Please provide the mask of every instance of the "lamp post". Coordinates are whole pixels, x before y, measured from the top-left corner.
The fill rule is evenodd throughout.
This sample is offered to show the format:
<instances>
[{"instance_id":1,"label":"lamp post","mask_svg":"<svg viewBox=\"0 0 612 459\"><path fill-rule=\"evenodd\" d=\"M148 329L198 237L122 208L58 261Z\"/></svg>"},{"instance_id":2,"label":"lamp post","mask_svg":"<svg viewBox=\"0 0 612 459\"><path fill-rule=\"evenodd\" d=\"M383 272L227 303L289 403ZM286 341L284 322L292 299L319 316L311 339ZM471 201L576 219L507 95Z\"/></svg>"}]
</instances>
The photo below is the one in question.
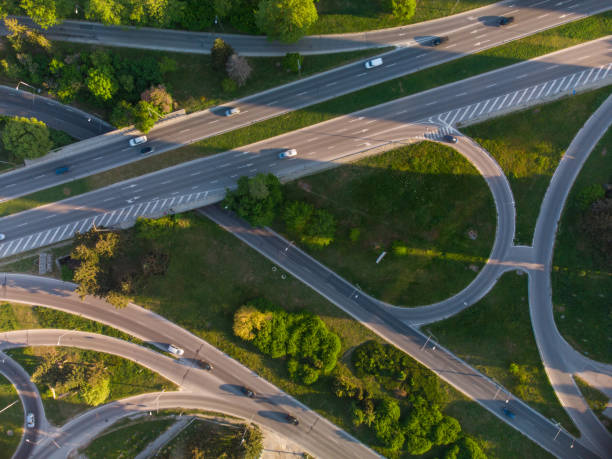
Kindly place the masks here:
<instances>
[{"instance_id":1,"label":"lamp post","mask_svg":"<svg viewBox=\"0 0 612 459\"><path fill-rule=\"evenodd\" d=\"M40 93L41 92L40 89L34 87L25 82L21 81L19 81L16 87L17 92L19 90L19 86L22 85L26 86L32 89L34 92L32 92L32 100L34 106L35 100L35 91L36 93Z\"/></svg>"}]
</instances>

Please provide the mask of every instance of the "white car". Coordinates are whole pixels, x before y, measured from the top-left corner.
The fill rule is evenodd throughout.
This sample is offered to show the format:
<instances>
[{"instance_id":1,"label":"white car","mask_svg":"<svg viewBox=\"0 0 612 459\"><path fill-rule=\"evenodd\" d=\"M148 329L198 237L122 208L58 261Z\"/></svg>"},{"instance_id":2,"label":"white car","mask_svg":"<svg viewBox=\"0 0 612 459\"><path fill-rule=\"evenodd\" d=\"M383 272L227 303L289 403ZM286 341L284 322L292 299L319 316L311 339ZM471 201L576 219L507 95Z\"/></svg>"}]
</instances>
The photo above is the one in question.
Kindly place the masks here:
<instances>
[{"instance_id":1,"label":"white car","mask_svg":"<svg viewBox=\"0 0 612 459\"><path fill-rule=\"evenodd\" d=\"M6 236L4 235L6 234L0 233L0 241L5 239Z\"/></svg>"},{"instance_id":2,"label":"white car","mask_svg":"<svg viewBox=\"0 0 612 459\"><path fill-rule=\"evenodd\" d=\"M35 417L33 413L28 413L26 419L26 423L28 428L34 428L35 426Z\"/></svg>"},{"instance_id":3,"label":"white car","mask_svg":"<svg viewBox=\"0 0 612 459\"><path fill-rule=\"evenodd\" d=\"M232 108L230 108L225 111L225 116L227 117L238 114L240 113L240 109L236 107Z\"/></svg>"},{"instance_id":4,"label":"white car","mask_svg":"<svg viewBox=\"0 0 612 459\"><path fill-rule=\"evenodd\" d=\"M184 350L175 345L171 344L169 345L168 346L168 352L170 352L170 353L178 356L182 356L184 354Z\"/></svg>"},{"instance_id":5,"label":"white car","mask_svg":"<svg viewBox=\"0 0 612 459\"><path fill-rule=\"evenodd\" d=\"M293 157L297 155L297 151L294 149L289 149L280 153L278 156L281 159L291 157Z\"/></svg>"},{"instance_id":6,"label":"white car","mask_svg":"<svg viewBox=\"0 0 612 459\"><path fill-rule=\"evenodd\" d=\"M129 145L133 147L146 142L148 140L146 136L138 136L140 137L136 137L129 140Z\"/></svg>"},{"instance_id":7,"label":"white car","mask_svg":"<svg viewBox=\"0 0 612 459\"><path fill-rule=\"evenodd\" d=\"M375 58L365 62L365 68L368 69L379 66L383 64L383 59L381 58Z\"/></svg>"}]
</instances>

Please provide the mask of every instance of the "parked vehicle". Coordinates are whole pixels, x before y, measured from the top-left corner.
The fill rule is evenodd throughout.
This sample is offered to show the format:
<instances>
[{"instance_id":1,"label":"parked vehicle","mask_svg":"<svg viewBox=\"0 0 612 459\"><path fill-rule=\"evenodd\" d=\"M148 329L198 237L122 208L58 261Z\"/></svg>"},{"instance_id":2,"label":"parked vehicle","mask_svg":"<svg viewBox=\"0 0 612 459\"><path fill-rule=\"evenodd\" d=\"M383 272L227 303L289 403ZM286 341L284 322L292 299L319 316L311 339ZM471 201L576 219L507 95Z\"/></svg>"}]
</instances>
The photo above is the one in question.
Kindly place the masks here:
<instances>
[{"instance_id":1,"label":"parked vehicle","mask_svg":"<svg viewBox=\"0 0 612 459\"><path fill-rule=\"evenodd\" d=\"M381 58L375 58L365 62L365 68L368 69L379 66L383 64L383 59Z\"/></svg>"},{"instance_id":2,"label":"parked vehicle","mask_svg":"<svg viewBox=\"0 0 612 459\"><path fill-rule=\"evenodd\" d=\"M141 144L147 142L147 137L143 135L144 136L135 137L129 140L129 145L133 147Z\"/></svg>"}]
</instances>

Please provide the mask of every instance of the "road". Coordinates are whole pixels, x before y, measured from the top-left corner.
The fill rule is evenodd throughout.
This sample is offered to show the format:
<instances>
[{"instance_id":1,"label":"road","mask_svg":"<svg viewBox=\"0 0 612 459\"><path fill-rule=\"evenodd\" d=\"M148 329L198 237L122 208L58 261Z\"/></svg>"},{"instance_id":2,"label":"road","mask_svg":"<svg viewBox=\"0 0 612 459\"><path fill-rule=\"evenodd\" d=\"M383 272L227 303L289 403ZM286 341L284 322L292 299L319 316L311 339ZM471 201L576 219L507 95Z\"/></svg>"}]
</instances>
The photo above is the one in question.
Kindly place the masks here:
<instances>
[{"instance_id":1,"label":"road","mask_svg":"<svg viewBox=\"0 0 612 459\"><path fill-rule=\"evenodd\" d=\"M24 411L24 433L18 446L14 456L16 458L26 458L30 456L39 436L39 431L50 431L52 430L46 419L44 410L39 392L34 383L30 382L30 377L21 366L6 354L0 351L0 373L7 378L16 389ZM36 423L35 428L28 428L26 425L26 413L33 413L35 417Z\"/></svg>"},{"instance_id":2,"label":"road","mask_svg":"<svg viewBox=\"0 0 612 459\"><path fill-rule=\"evenodd\" d=\"M288 52L298 52L302 54L317 54L355 50L392 45L403 46L433 36L445 36L472 24L487 27L479 36L478 43L484 44L493 39L485 32L496 26L498 17L513 15L517 21L509 27L522 31L526 20L533 27L544 28L570 21L612 5L609 0L507 0L477 9L439 19L395 28L347 34L311 36L305 37L294 44L285 44L268 40L265 36L257 36L213 33L191 32L141 27L115 26L106 26L96 23L70 20L49 29L43 33L48 39L92 44L193 53L208 54L216 37L221 37L239 53L246 56L283 56ZM21 18L26 23L35 26L28 18ZM6 34L6 29L1 27L0 34Z\"/></svg>"},{"instance_id":3,"label":"road","mask_svg":"<svg viewBox=\"0 0 612 459\"><path fill-rule=\"evenodd\" d=\"M156 372L180 386L181 394L175 394L171 400L183 400L182 405L174 405L188 409L198 407L250 419L296 442L318 457L336 457L341 458L370 457L375 458L380 456L327 420L227 356L188 332L141 308L133 308L138 314L139 330L149 330L152 337L166 339L166 331L179 330L182 337L172 342L185 349L185 355L179 360L167 357L144 347L108 336L68 330L44 329L12 331L2 334L2 349L29 346L56 346L61 339L61 346L69 346L117 355L134 361ZM88 431L80 422L71 421L59 430L38 428L39 440L32 457L48 457L46 447L55 450L57 446L68 445L71 449L71 427ZM193 359L202 357L203 348L206 352L206 359L213 364L214 369L211 373L194 367ZM257 393L252 400L241 394L240 389L245 384ZM298 427L286 422L282 416L289 413L294 415L301 421ZM128 318L123 324L124 330L129 330L133 324ZM53 300L60 306L64 299L58 295ZM64 294L78 301L70 290L65 290ZM98 314L105 315L105 311L100 310ZM124 404L120 400L114 406ZM113 306L106 304L107 309Z\"/></svg>"},{"instance_id":4,"label":"road","mask_svg":"<svg viewBox=\"0 0 612 459\"><path fill-rule=\"evenodd\" d=\"M44 122L51 128L63 131L80 140L97 136L115 129L106 122L92 115L70 106L62 104L52 99L39 96L28 87L22 86L20 90L0 85L0 114L13 116L34 117Z\"/></svg>"},{"instance_id":5,"label":"road","mask_svg":"<svg viewBox=\"0 0 612 459\"><path fill-rule=\"evenodd\" d=\"M242 127L395 78L513 40L559 24L612 8L612 0L565 0L562 5L542 0L535 8L518 7L526 2L513 2L513 9L505 3L487 7L477 15L467 13L405 28L410 32L394 30L390 33L414 37L425 43L410 42L410 46L400 46L396 51L385 54L383 66L366 71L362 62L353 63L235 101L229 102L222 107L196 112L173 123L153 129L149 136L157 154L209 137ZM0 187L0 201L13 198L142 159L138 148L128 149L127 137L105 144L102 149L97 144L84 145L70 158L53 160L6 174ZM497 27L492 21L500 14L513 14L517 20L507 27ZM450 41L434 48L427 42L433 35L449 35ZM221 115L228 106L240 106L241 114L229 118ZM68 173L58 176L53 171L67 163L72 167ZM388 31L372 32L380 35L391 44L401 45L387 36ZM145 33L145 40L154 39L146 29L136 29L137 33ZM249 43L258 41L253 37L240 37ZM182 37L184 32L164 31ZM57 124L62 125L64 118L60 118ZM137 42L129 39L130 46ZM268 47L274 46L266 41Z\"/></svg>"},{"instance_id":6,"label":"road","mask_svg":"<svg viewBox=\"0 0 612 459\"><path fill-rule=\"evenodd\" d=\"M0 232L7 236L0 246L0 258L71 238L75 231L84 232L93 225L110 227L129 224L140 216L155 217L167 212L191 209L222 200L226 188L234 187L238 176L267 172L273 173L283 180L288 180L326 168L338 162L350 160L360 153L365 154L380 146L398 145L410 137L437 138L450 126L473 121L586 88L612 82L612 63L608 51L612 38L608 37L592 42L407 97L224 153L188 162L95 191L0 219ZM181 132L171 123L153 137L153 145L176 145L187 141L189 133ZM297 157L280 161L277 156L283 148L296 148L299 153ZM414 123L422 127L420 132L415 132Z\"/></svg>"}]
</instances>

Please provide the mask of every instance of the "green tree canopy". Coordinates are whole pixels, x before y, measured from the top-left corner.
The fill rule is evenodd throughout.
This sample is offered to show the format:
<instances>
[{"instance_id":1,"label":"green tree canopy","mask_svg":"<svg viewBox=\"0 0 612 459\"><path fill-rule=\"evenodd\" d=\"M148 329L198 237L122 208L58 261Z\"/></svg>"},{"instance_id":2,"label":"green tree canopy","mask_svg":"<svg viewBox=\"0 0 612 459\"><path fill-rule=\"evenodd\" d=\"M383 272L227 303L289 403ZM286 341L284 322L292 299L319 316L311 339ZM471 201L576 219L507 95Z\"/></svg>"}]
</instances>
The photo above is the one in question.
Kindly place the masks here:
<instances>
[{"instance_id":1,"label":"green tree canopy","mask_svg":"<svg viewBox=\"0 0 612 459\"><path fill-rule=\"evenodd\" d=\"M216 38L213 43L213 47L211 49L211 64L214 70L221 72L226 72L226 65L229 58L231 56L235 53L233 48L221 38Z\"/></svg>"},{"instance_id":2,"label":"green tree canopy","mask_svg":"<svg viewBox=\"0 0 612 459\"><path fill-rule=\"evenodd\" d=\"M100 100L105 101L110 100L118 89L118 85L113 75L112 67L107 66L103 66L105 67L93 68L89 70L86 82L87 87L93 96Z\"/></svg>"},{"instance_id":3,"label":"green tree canopy","mask_svg":"<svg viewBox=\"0 0 612 459\"><path fill-rule=\"evenodd\" d=\"M154 107L150 103L140 100L136 105L133 111L135 127L142 132L146 134L152 129L155 123L159 118Z\"/></svg>"},{"instance_id":4,"label":"green tree canopy","mask_svg":"<svg viewBox=\"0 0 612 459\"><path fill-rule=\"evenodd\" d=\"M279 206L283 198L281 187L278 178L272 174L261 174L261 173L252 178L244 177L239 177L237 190L232 191L228 190L224 203L227 207L236 212L241 217L245 219L255 226L265 226L270 224L274 219Z\"/></svg>"},{"instance_id":5,"label":"green tree canopy","mask_svg":"<svg viewBox=\"0 0 612 459\"><path fill-rule=\"evenodd\" d=\"M20 6L31 19L44 29L45 29L62 21L58 16L56 5L56 0L21 0Z\"/></svg>"},{"instance_id":6,"label":"green tree canopy","mask_svg":"<svg viewBox=\"0 0 612 459\"><path fill-rule=\"evenodd\" d=\"M416 9L416 0L391 0L392 14L399 19L408 20L414 16Z\"/></svg>"},{"instance_id":7,"label":"green tree canopy","mask_svg":"<svg viewBox=\"0 0 612 459\"><path fill-rule=\"evenodd\" d=\"M306 34L311 25L315 23L319 17L315 6L313 0L261 0L255 14L255 20L258 28L270 38L279 40L285 42L294 42Z\"/></svg>"},{"instance_id":8,"label":"green tree canopy","mask_svg":"<svg viewBox=\"0 0 612 459\"><path fill-rule=\"evenodd\" d=\"M2 141L5 148L13 154L16 159L27 159L40 157L48 152L52 148L52 143L49 130L45 123L34 118L16 117L9 119L6 123L2 133Z\"/></svg>"}]
</instances>

